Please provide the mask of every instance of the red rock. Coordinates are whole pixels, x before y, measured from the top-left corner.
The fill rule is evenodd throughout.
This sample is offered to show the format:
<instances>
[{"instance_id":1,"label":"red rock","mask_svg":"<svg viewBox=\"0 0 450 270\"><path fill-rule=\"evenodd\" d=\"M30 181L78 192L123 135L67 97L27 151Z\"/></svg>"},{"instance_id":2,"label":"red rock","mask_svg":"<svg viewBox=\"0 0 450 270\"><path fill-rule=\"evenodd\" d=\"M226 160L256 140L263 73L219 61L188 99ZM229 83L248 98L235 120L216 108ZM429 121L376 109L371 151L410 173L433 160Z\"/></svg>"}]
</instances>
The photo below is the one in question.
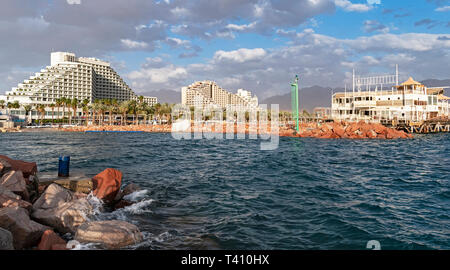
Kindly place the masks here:
<instances>
[{"instance_id":1,"label":"red rock","mask_svg":"<svg viewBox=\"0 0 450 270\"><path fill-rule=\"evenodd\" d=\"M63 250L67 250L66 246L67 244L65 240L64 240L53 231L51 230L46 230L43 234L41 238L40 242L38 246L38 250L60 250L63 246ZM52 248L57 246L57 249Z\"/></svg>"},{"instance_id":2,"label":"red rock","mask_svg":"<svg viewBox=\"0 0 450 270\"><path fill-rule=\"evenodd\" d=\"M345 131L343 127L341 126L335 126L333 129L334 133L338 136L342 138L343 136L344 138Z\"/></svg>"},{"instance_id":3,"label":"red rock","mask_svg":"<svg viewBox=\"0 0 450 270\"><path fill-rule=\"evenodd\" d=\"M99 198L105 201L109 202L113 201L117 194L120 190L122 178L122 173L115 169L109 168L92 178L93 184L94 195Z\"/></svg>"},{"instance_id":4,"label":"red rock","mask_svg":"<svg viewBox=\"0 0 450 270\"><path fill-rule=\"evenodd\" d=\"M27 178L31 175L32 175L36 174L37 170L37 164L34 162L27 162L19 160L14 160L6 156L0 155L0 159L6 160L11 166L12 170L21 171L22 171L24 177Z\"/></svg>"},{"instance_id":5,"label":"red rock","mask_svg":"<svg viewBox=\"0 0 450 270\"><path fill-rule=\"evenodd\" d=\"M375 124L373 125L374 131L378 134L382 134L386 129L386 127L380 124Z\"/></svg>"},{"instance_id":6,"label":"red rock","mask_svg":"<svg viewBox=\"0 0 450 270\"><path fill-rule=\"evenodd\" d=\"M377 133L375 131L371 130L370 130L366 133L366 137L368 138L372 138L371 139L377 138Z\"/></svg>"}]
</instances>

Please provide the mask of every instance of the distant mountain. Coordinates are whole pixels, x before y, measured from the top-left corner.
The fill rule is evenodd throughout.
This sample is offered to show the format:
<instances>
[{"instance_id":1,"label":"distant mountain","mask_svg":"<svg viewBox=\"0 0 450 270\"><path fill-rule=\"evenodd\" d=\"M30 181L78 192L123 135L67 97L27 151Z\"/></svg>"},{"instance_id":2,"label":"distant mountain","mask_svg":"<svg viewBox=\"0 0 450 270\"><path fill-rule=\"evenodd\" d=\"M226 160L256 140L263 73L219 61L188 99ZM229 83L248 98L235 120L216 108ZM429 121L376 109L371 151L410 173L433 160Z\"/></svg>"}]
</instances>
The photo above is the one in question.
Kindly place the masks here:
<instances>
[{"instance_id":1,"label":"distant mountain","mask_svg":"<svg viewBox=\"0 0 450 270\"><path fill-rule=\"evenodd\" d=\"M450 86L450 79L444 80L432 79L428 79L421 82L421 83L428 87L435 87L446 86Z\"/></svg>"},{"instance_id":2,"label":"distant mountain","mask_svg":"<svg viewBox=\"0 0 450 270\"><path fill-rule=\"evenodd\" d=\"M163 89L156 91L152 91L140 93L137 95L142 95L154 97L157 97L159 103L166 103L164 102L171 103L181 103L181 92L176 91L167 89Z\"/></svg>"},{"instance_id":3,"label":"distant mountain","mask_svg":"<svg viewBox=\"0 0 450 270\"><path fill-rule=\"evenodd\" d=\"M316 107L331 107L331 88L327 88L319 86L313 86L311 87L299 89L299 101L301 110L305 109L311 112ZM264 100L260 101L260 104L268 104L266 105L275 104L280 104L280 110L291 110L291 93L286 93L288 94L273 96L268 98Z\"/></svg>"}]
</instances>

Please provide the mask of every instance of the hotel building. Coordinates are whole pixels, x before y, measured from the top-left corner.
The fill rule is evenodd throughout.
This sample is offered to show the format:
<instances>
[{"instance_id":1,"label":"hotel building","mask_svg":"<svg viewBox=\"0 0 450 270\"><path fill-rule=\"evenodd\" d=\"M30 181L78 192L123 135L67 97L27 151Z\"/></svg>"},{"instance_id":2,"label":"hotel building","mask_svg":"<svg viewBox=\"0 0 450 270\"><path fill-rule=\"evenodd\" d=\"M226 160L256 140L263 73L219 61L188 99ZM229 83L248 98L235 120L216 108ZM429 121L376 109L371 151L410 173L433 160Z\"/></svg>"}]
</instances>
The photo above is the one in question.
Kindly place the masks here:
<instances>
[{"instance_id":1,"label":"hotel building","mask_svg":"<svg viewBox=\"0 0 450 270\"><path fill-rule=\"evenodd\" d=\"M215 82L211 81L200 81L192 84L186 87L183 87L181 92L182 96L182 104L189 106L198 106L202 107L210 104L219 106L225 108L232 106L239 107L247 109L259 109L258 104L258 99L255 95L253 98L251 92L239 89L237 94L234 94L225 90L218 86Z\"/></svg>"},{"instance_id":2,"label":"hotel building","mask_svg":"<svg viewBox=\"0 0 450 270\"><path fill-rule=\"evenodd\" d=\"M335 93L332 98L332 117L334 120L357 121L361 120L371 122L391 123L393 121L397 123L419 122L438 117L449 117L450 108L449 103L450 98L444 95L444 89L449 87L437 87L429 88L410 77L407 81L399 84L398 79L398 69L395 75L362 78L353 76L353 88L351 92L343 92ZM389 84L393 86L386 89ZM361 88L365 88L364 92Z\"/></svg>"},{"instance_id":3,"label":"hotel building","mask_svg":"<svg viewBox=\"0 0 450 270\"><path fill-rule=\"evenodd\" d=\"M6 92L6 102L13 102L18 101L21 105L28 104L32 105L43 104L48 105L63 97L71 99L76 98L80 101L87 99L91 103L98 99L117 99L118 101L137 100L138 97L110 65L110 63L93 58L76 57L74 53L60 52L51 53L51 65L43 69L8 92ZM157 103L157 99L153 97L145 97L145 101L151 104Z\"/></svg>"}]
</instances>

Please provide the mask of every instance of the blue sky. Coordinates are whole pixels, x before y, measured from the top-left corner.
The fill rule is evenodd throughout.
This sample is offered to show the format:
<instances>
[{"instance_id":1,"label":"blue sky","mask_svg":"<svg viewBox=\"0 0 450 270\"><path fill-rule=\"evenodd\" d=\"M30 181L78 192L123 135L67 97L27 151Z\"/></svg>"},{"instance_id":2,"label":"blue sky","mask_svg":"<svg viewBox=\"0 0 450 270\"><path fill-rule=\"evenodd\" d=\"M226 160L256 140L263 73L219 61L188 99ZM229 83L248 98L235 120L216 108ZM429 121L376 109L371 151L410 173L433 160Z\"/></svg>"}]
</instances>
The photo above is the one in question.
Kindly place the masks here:
<instances>
[{"instance_id":1,"label":"blue sky","mask_svg":"<svg viewBox=\"0 0 450 270\"><path fill-rule=\"evenodd\" d=\"M317 85L335 87L349 83L351 71L354 67L359 74L391 73L395 64L399 64L402 77L413 76L419 80L430 78L450 79L450 0L397 1L377 0L214 0L163 0L159 1L137 0L3 0L0 9L0 94L16 85L31 74L48 65L51 51L71 51L80 56L95 57L110 61L136 92L144 94L159 90L176 90L197 80L214 80L231 92L243 87L252 91L262 98L289 92L289 82L295 74L300 74L303 86Z\"/></svg>"}]
</instances>

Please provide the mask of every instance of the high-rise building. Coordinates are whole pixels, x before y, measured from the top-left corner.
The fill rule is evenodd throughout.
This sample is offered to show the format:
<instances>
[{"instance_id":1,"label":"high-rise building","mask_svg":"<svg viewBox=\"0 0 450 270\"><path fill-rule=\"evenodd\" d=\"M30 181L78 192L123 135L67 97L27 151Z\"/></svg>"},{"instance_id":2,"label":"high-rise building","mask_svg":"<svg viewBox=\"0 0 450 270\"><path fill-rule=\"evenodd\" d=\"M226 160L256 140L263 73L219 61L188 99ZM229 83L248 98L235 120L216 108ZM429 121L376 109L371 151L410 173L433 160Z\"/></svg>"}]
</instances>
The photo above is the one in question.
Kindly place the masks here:
<instances>
[{"instance_id":1,"label":"high-rise building","mask_svg":"<svg viewBox=\"0 0 450 270\"><path fill-rule=\"evenodd\" d=\"M110 65L110 63L94 58L87 58L81 57L77 58L75 54L64 52L55 52L51 54L51 64L17 86L10 91L6 93L6 102L12 102L19 101L20 104L48 104L55 103L57 99L64 97L71 99L76 98L80 101L87 99L90 103L97 99L115 99L119 101L136 100L139 98ZM157 103L157 98L153 97L144 97L145 101L152 105Z\"/></svg>"},{"instance_id":2,"label":"high-rise building","mask_svg":"<svg viewBox=\"0 0 450 270\"><path fill-rule=\"evenodd\" d=\"M182 104L189 106L205 106L210 104L214 104L224 108L231 106L240 107L248 109L258 109L258 100L256 96L252 97L251 92L240 89L237 94L234 94L225 90L217 85L215 82L209 81L200 81L192 84L186 87L182 87Z\"/></svg>"}]
</instances>

